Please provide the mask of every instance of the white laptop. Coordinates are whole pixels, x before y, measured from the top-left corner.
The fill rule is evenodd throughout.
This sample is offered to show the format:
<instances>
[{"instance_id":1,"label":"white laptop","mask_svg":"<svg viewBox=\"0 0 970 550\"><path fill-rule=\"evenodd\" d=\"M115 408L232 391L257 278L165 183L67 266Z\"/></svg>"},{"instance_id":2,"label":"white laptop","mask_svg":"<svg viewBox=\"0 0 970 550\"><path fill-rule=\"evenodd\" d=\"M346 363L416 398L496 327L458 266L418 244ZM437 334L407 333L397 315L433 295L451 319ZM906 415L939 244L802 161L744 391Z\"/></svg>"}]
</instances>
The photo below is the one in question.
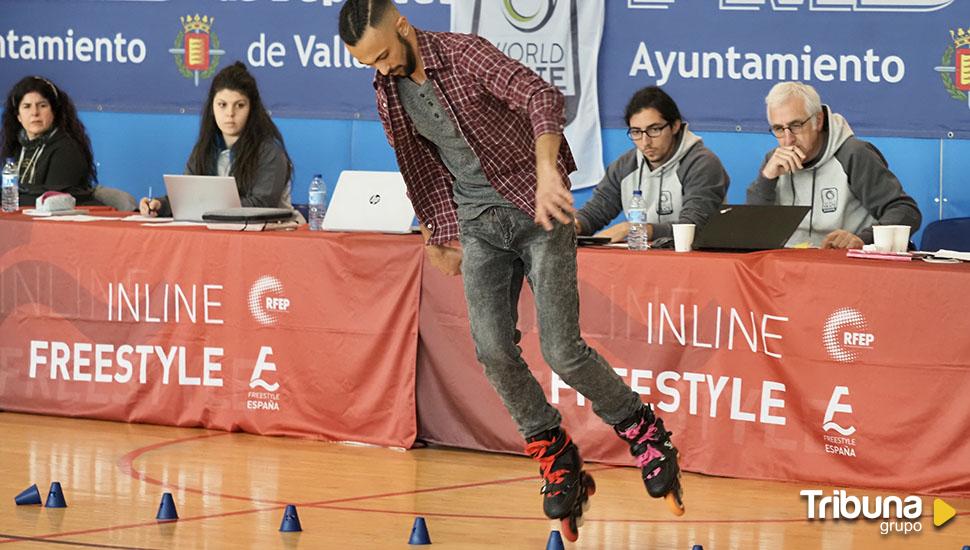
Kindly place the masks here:
<instances>
[{"instance_id":1,"label":"white laptop","mask_svg":"<svg viewBox=\"0 0 970 550\"><path fill-rule=\"evenodd\" d=\"M410 233L415 214L411 203L406 194L406 188L403 177L399 172L353 171L343 171L338 180L323 223L323 229L330 231L362 231L392 233Z\"/></svg>"},{"instance_id":2,"label":"white laptop","mask_svg":"<svg viewBox=\"0 0 970 550\"><path fill-rule=\"evenodd\" d=\"M210 211L241 207L238 191L234 177L183 175L163 175L164 182L172 211L174 220L203 222L203 214Z\"/></svg>"}]
</instances>

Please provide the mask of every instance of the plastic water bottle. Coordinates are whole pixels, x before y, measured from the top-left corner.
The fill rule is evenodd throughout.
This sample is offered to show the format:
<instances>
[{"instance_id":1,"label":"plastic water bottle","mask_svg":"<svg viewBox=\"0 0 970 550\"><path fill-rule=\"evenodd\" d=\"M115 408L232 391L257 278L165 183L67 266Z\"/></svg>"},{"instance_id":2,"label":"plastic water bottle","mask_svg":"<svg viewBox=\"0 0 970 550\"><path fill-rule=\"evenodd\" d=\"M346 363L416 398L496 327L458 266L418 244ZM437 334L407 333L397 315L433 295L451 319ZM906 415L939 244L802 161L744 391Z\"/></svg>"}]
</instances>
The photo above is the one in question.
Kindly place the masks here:
<instances>
[{"instance_id":1,"label":"plastic water bottle","mask_svg":"<svg viewBox=\"0 0 970 550\"><path fill-rule=\"evenodd\" d=\"M324 218L326 213L326 189L322 174L315 174L309 188L309 198L308 202L309 210L309 229L312 231L318 231L322 230Z\"/></svg>"},{"instance_id":2,"label":"plastic water bottle","mask_svg":"<svg viewBox=\"0 0 970 550\"><path fill-rule=\"evenodd\" d=\"M649 248L647 226L647 214L641 190L635 190L627 213L627 218L630 224L627 240L629 249L634 250L645 250Z\"/></svg>"},{"instance_id":3,"label":"plastic water bottle","mask_svg":"<svg viewBox=\"0 0 970 550\"><path fill-rule=\"evenodd\" d=\"M13 158L7 158L3 166L2 175L2 210L5 212L14 212L18 210L19 206L19 177L17 165Z\"/></svg>"}]
</instances>

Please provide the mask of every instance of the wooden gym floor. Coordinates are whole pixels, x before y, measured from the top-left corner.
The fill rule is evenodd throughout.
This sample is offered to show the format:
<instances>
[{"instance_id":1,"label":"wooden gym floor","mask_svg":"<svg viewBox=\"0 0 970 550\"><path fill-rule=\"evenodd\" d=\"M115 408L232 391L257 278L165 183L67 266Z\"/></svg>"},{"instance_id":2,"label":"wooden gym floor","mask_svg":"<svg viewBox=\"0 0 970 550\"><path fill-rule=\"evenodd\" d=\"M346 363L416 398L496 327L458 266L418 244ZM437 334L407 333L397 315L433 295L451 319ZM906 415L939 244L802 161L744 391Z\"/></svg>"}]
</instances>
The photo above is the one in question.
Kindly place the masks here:
<instances>
[{"instance_id":1,"label":"wooden gym floor","mask_svg":"<svg viewBox=\"0 0 970 550\"><path fill-rule=\"evenodd\" d=\"M0 548L235 548L378 549L409 548L407 541L415 516L425 517L434 549L544 549L551 530L560 527L542 515L536 462L523 457L437 448L405 451L234 433L7 413L0 415ZM926 496L920 534L881 536L879 521L808 521L802 489L819 488L830 494L831 487L684 475L687 514L676 519L661 501L648 498L634 469L588 464L598 486L578 542L565 548L690 550L697 543L707 550L736 549L810 549L843 550L915 548L959 550L970 543L970 499L946 499L959 515L939 530L932 525L932 498ZM34 482L45 500L51 481L61 482L68 507L61 509L14 505L14 496ZM173 493L180 519L172 524L154 521L164 491ZM278 532L284 506L296 503L303 533ZM853 496L886 494L851 489Z\"/></svg>"}]
</instances>

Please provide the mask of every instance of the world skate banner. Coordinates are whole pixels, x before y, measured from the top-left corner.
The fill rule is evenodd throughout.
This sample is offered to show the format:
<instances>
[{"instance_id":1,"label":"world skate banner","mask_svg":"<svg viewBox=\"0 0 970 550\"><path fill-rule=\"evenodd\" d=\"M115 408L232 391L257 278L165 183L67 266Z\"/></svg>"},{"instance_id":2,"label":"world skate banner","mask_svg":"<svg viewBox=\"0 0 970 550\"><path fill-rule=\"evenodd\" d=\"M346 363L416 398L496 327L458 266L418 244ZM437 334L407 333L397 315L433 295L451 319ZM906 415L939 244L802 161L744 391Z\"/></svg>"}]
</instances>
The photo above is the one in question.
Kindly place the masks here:
<instances>
[{"instance_id":1,"label":"world skate banner","mask_svg":"<svg viewBox=\"0 0 970 550\"><path fill-rule=\"evenodd\" d=\"M416 434L414 382L422 246L418 237L294 232L238 233L191 228L147 228L121 221L85 223L37 221L8 213L0 223L0 410L239 431L270 435L290 435L409 448Z\"/></svg>"},{"instance_id":2,"label":"world skate banner","mask_svg":"<svg viewBox=\"0 0 970 550\"><path fill-rule=\"evenodd\" d=\"M790 250L742 255L651 251L647 254L619 250L581 249L578 254L582 336L664 420L686 470L720 476L805 482L967 497L970 493L970 361L970 340L966 336L970 266L847 260L844 251ZM428 265L424 272L418 361L419 439L477 449L522 452L523 441L476 361L459 278L447 278ZM532 296L526 284L519 308L523 355L587 460L632 465L628 448L591 409L591 402L558 379L542 359Z\"/></svg>"},{"instance_id":3,"label":"world skate banner","mask_svg":"<svg viewBox=\"0 0 970 550\"><path fill-rule=\"evenodd\" d=\"M531 68L548 82L558 87L565 97L566 139L571 144L578 168L570 177L574 189L597 185L604 175L597 83L599 50L604 28L605 0L522 1L452 0L451 31L479 35L489 40L505 54Z\"/></svg>"}]
</instances>

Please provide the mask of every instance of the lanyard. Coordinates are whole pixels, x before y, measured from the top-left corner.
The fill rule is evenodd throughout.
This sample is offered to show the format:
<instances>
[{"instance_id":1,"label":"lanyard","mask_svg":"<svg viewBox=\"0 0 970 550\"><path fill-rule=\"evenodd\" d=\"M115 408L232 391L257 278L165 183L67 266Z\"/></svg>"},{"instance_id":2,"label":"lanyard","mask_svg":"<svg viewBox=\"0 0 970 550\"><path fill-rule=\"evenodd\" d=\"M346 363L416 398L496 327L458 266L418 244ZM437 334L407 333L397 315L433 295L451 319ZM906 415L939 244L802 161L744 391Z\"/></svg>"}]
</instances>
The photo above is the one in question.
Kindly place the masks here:
<instances>
[{"instance_id":1,"label":"lanyard","mask_svg":"<svg viewBox=\"0 0 970 550\"><path fill-rule=\"evenodd\" d=\"M25 182L21 182L21 188L28 184L33 184L37 163L45 148L46 148L47 141L46 138L44 144L37 148L21 171L21 167L23 163L26 150L25 146L21 150L20 157L18 161L18 172L23 173L26 175L30 172ZM47 140L56 133L57 129L55 128L48 137Z\"/></svg>"}]
</instances>

